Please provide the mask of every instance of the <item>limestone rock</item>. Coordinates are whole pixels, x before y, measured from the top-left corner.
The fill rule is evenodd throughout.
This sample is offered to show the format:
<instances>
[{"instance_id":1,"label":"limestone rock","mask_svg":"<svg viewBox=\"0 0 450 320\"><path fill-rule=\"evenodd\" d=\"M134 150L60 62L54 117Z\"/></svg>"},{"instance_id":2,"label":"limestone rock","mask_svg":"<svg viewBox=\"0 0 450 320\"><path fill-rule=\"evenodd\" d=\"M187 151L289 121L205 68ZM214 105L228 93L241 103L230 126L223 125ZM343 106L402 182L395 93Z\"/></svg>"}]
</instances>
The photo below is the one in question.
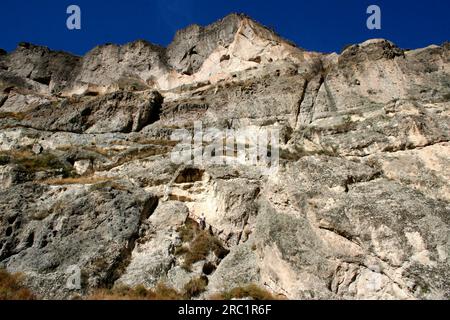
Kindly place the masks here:
<instances>
[{"instance_id":1,"label":"limestone rock","mask_svg":"<svg viewBox=\"0 0 450 320\"><path fill-rule=\"evenodd\" d=\"M87 53L80 63L80 72L76 77L72 77L73 81L65 92L72 94L95 93L104 93L119 89L126 90L132 89L136 90L150 88L154 83L155 79L159 77L164 73L168 72L168 68L165 64L165 52L164 48L153 45L145 41L137 41L121 46L110 44L97 47Z\"/></svg>"},{"instance_id":2,"label":"limestone rock","mask_svg":"<svg viewBox=\"0 0 450 320\"><path fill-rule=\"evenodd\" d=\"M87 173L93 169L91 160L79 160L74 163L74 168L78 175L83 175Z\"/></svg>"},{"instance_id":3,"label":"limestone rock","mask_svg":"<svg viewBox=\"0 0 450 320\"><path fill-rule=\"evenodd\" d=\"M208 26L193 25L178 32L167 49L140 40L122 46L111 44L96 47L82 58L22 42L14 52L0 52L0 267L25 274L28 285L44 299L84 296L99 288L141 284L149 288L163 282L181 291L190 280L207 277L207 288L195 300L251 283L289 299L450 299L450 44L405 51L386 39L374 39L347 47L342 53L322 54L301 49L245 15L232 14ZM263 152L251 159L251 150L259 150L258 139L267 129L278 132L279 149L270 147L268 154L279 155L277 170L269 171ZM220 132L235 133L235 142L227 145L227 152L245 145L247 161L227 161L223 150L209 146L207 139L216 134L218 144L228 142ZM191 147L182 163L173 161L173 154L180 150L180 134L186 135L182 147ZM76 274L81 275L79 290L67 284ZM199 232L198 217L204 214L206 229ZM199 144L198 120L207 136ZM192 263L185 264L189 252Z\"/></svg>"},{"instance_id":4,"label":"limestone rock","mask_svg":"<svg viewBox=\"0 0 450 320\"><path fill-rule=\"evenodd\" d=\"M37 46L27 43L20 43L15 51L8 54L6 58L8 69L13 75L29 79L48 87L50 92L59 92L68 84L71 79L72 75L77 73L79 64L80 58L64 52L54 52L45 47Z\"/></svg>"},{"instance_id":5,"label":"limestone rock","mask_svg":"<svg viewBox=\"0 0 450 320\"><path fill-rule=\"evenodd\" d=\"M177 202L168 202L160 204L155 212L147 219L148 229L144 234L143 238L145 242L137 244L132 254L130 263L124 273L117 282L134 286L141 284L151 287L157 284L167 273L173 265L174 257L172 253L177 240L176 228L184 223L188 215L188 209L184 204Z\"/></svg>"},{"instance_id":6,"label":"limestone rock","mask_svg":"<svg viewBox=\"0 0 450 320\"><path fill-rule=\"evenodd\" d=\"M75 132L79 133L83 132L92 133L125 132L139 131L145 126L157 120L162 99L160 95L156 92L146 92L140 95L130 92L119 91L104 96L67 99L40 104L27 111L28 117L19 121L27 126L42 130L53 130Z\"/></svg>"},{"instance_id":7,"label":"limestone rock","mask_svg":"<svg viewBox=\"0 0 450 320\"><path fill-rule=\"evenodd\" d=\"M32 148L33 153L37 155L41 154L43 152L43 148L42 146L38 144L34 144Z\"/></svg>"},{"instance_id":8,"label":"limestone rock","mask_svg":"<svg viewBox=\"0 0 450 320\"><path fill-rule=\"evenodd\" d=\"M12 272L20 271L25 273L33 290L49 298L64 298L76 293L86 292L91 288L107 285L119 277L123 260L130 254L141 224L153 211L157 203L157 199L138 190L134 194L107 186L103 187L76 185L65 187L52 187L33 184L24 184L1 191L1 207L2 213L0 258L2 266ZM76 266L80 270L82 277L81 287L74 291L66 286L67 281L71 274L67 273L68 267Z\"/></svg>"}]
</instances>

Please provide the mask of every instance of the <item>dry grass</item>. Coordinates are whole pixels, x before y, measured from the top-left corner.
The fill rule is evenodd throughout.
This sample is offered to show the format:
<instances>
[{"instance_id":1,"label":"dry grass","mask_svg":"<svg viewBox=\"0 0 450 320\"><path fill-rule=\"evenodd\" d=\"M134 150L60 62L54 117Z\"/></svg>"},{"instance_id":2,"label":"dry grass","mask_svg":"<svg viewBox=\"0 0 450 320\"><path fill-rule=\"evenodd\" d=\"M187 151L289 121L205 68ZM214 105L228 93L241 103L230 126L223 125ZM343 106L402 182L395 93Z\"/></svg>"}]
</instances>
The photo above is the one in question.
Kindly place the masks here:
<instances>
[{"instance_id":1,"label":"dry grass","mask_svg":"<svg viewBox=\"0 0 450 320\"><path fill-rule=\"evenodd\" d=\"M234 288L232 290L212 295L208 298L211 300L225 300L238 299L251 298L255 300L276 300L278 299L268 291L254 284L250 284L248 285L242 286Z\"/></svg>"},{"instance_id":2,"label":"dry grass","mask_svg":"<svg viewBox=\"0 0 450 320\"><path fill-rule=\"evenodd\" d=\"M114 141L114 144L120 145L124 145L126 146L136 144L146 145L150 145L167 146L172 147L176 146L179 142L179 141L168 140L160 139L149 139L145 137L139 137L135 138L130 141L126 141L122 140Z\"/></svg>"},{"instance_id":3,"label":"dry grass","mask_svg":"<svg viewBox=\"0 0 450 320\"><path fill-rule=\"evenodd\" d=\"M128 151L118 156L120 158L117 162L122 164L130 161L144 159L152 156L164 154L170 151L166 148L154 148L154 146L146 146L148 147L143 147L141 148Z\"/></svg>"},{"instance_id":4,"label":"dry grass","mask_svg":"<svg viewBox=\"0 0 450 320\"><path fill-rule=\"evenodd\" d=\"M113 164L109 165L102 166L101 170L103 171L110 170L114 168L125 164L132 161L145 159L149 157L165 154L171 150L165 147L146 146L139 149L136 149L129 151L124 152L117 155Z\"/></svg>"},{"instance_id":5,"label":"dry grass","mask_svg":"<svg viewBox=\"0 0 450 320\"><path fill-rule=\"evenodd\" d=\"M338 151L334 149L332 150L324 149L312 151L306 151L303 146L301 146L295 145L292 150L284 149L280 149L280 158L284 160L296 161L304 157L312 156L316 155L320 156L321 155L332 157L334 157L338 156Z\"/></svg>"},{"instance_id":6,"label":"dry grass","mask_svg":"<svg viewBox=\"0 0 450 320\"><path fill-rule=\"evenodd\" d=\"M223 248L219 240L212 236L208 233L202 230L194 239L191 243L188 251L184 257L184 268L188 269L196 262L206 259L210 252L214 252L216 255L220 255L220 253Z\"/></svg>"},{"instance_id":7,"label":"dry grass","mask_svg":"<svg viewBox=\"0 0 450 320\"><path fill-rule=\"evenodd\" d=\"M190 280L189 282L185 284L184 288L184 294L186 298L188 298L197 297L197 296L205 291L208 284L208 279L205 277L198 277L200 278L195 278Z\"/></svg>"},{"instance_id":8,"label":"dry grass","mask_svg":"<svg viewBox=\"0 0 450 320\"><path fill-rule=\"evenodd\" d=\"M10 157L6 155L2 154L0 154L0 166L9 164L10 162Z\"/></svg>"},{"instance_id":9,"label":"dry grass","mask_svg":"<svg viewBox=\"0 0 450 320\"><path fill-rule=\"evenodd\" d=\"M12 119L17 120L19 121L24 119L25 118L25 114L20 112L0 112L0 119Z\"/></svg>"},{"instance_id":10,"label":"dry grass","mask_svg":"<svg viewBox=\"0 0 450 320\"><path fill-rule=\"evenodd\" d=\"M201 231L199 225L192 219L187 219L184 225L178 228L178 232L181 238L182 242L186 243L192 241L197 234Z\"/></svg>"},{"instance_id":11,"label":"dry grass","mask_svg":"<svg viewBox=\"0 0 450 320\"><path fill-rule=\"evenodd\" d=\"M185 224L177 230L183 243L179 246L175 248L174 254L183 257L183 262L182 267L187 270L190 270L192 266L195 262L201 261L206 259L210 252L214 252L217 257L222 258L229 252L223 247L222 242L205 230L201 230L198 224L193 219L188 219Z\"/></svg>"},{"instance_id":12,"label":"dry grass","mask_svg":"<svg viewBox=\"0 0 450 320\"><path fill-rule=\"evenodd\" d=\"M142 139L137 141L139 143L148 145L152 145L167 146L172 147L176 146L179 142L179 141L166 140L160 139Z\"/></svg>"},{"instance_id":13,"label":"dry grass","mask_svg":"<svg viewBox=\"0 0 450 320\"><path fill-rule=\"evenodd\" d=\"M20 274L10 274L6 271L0 268L0 300L34 300L35 298L34 294L27 288L22 285L23 280L23 276Z\"/></svg>"},{"instance_id":14,"label":"dry grass","mask_svg":"<svg viewBox=\"0 0 450 320\"><path fill-rule=\"evenodd\" d=\"M123 149L117 146L105 147L95 146L97 145L90 145L82 146L64 145L60 145L56 150L67 152L67 153L72 152L83 152L89 154L88 158L92 160L96 159L100 156L104 158L111 158L124 151Z\"/></svg>"},{"instance_id":15,"label":"dry grass","mask_svg":"<svg viewBox=\"0 0 450 320\"><path fill-rule=\"evenodd\" d=\"M33 153L29 150L13 150L9 151L0 151L0 161L3 165L8 164L14 164L18 165L28 172L33 172L53 170L60 170L63 177L69 177L72 175L73 169L70 165L64 163L54 155L50 153L45 152L41 154L37 155Z\"/></svg>"},{"instance_id":16,"label":"dry grass","mask_svg":"<svg viewBox=\"0 0 450 320\"><path fill-rule=\"evenodd\" d=\"M342 122L336 125L332 128L335 133L345 133L353 130L357 127L357 123L352 121L352 119L350 115L347 115L342 118Z\"/></svg>"},{"instance_id":17,"label":"dry grass","mask_svg":"<svg viewBox=\"0 0 450 320\"><path fill-rule=\"evenodd\" d=\"M84 298L87 300L184 300L184 295L180 293L176 290L160 282L155 288L150 290L141 285L133 288L126 286L122 286L116 287L112 289L101 289L97 290L92 294Z\"/></svg>"},{"instance_id":18,"label":"dry grass","mask_svg":"<svg viewBox=\"0 0 450 320\"><path fill-rule=\"evenodd\" d=\"M83 148L87 151L90 151L101 155L107 157L114 155L114 150L109 149L111 148L106 148L95 146L87 146Z\"/></svg>"},{"instance_id":19,"label":"dry grass","mask_svg":"<svg viewBox=\"0 0 450 320\"><path fill-rule=\"evenodd\" d=\"M86 185L95 184L112 181L112 178L101 177L89 176L84 176L80 177L69 178L55 179L49 179L41 181L40 182L40 183L50 185L62 185L81 184Z\"/></svg>"},{"instance_id":20,"label":"dry grass","mask_svg":"<svg viewBox=\"0 0 450 320\"><path fill-rule=\"evenodd\" d=\"M173 288L163 283L159 283L154 289L148 289L141 285L135 287L131 287L123 285L115 287L111 289L98 289L84 299L89 300L187 300L197 296L206 290L208 282L206 277L198 277L190 280L184 287L182 293Z\"/></svg>"},{"instance_id":21,"label":"dry grass","mask_svg":"<svg viewBox=\"0 0 450 320\"><path fill-rule=\"evenodd\" d=\"M0 155L7 157L12 161L14 159L25 159L31 157L35 155L30 151L32 150L9 150L7 151L0 151Z\"/></svg>"}]
</instances>

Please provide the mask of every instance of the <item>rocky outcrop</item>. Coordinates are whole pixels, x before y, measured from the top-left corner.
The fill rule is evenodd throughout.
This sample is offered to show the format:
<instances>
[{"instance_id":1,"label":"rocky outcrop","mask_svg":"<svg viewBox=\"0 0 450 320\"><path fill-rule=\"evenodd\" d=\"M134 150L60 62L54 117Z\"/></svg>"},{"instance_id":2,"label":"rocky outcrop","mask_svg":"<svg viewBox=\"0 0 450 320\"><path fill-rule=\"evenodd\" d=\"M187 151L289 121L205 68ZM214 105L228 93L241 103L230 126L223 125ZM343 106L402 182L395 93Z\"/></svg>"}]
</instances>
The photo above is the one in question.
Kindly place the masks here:
<instances>
[{"instance_id":1,"label":"rocky outcrop","mask_svg":"<svg viewBox=\"0 0 450 320\"><path fill-rule=\"evenodd\" d=\"M165 49L151 44L145 41L137 41L123 46L119 46L111 44L104 45L97 47L86 54L81 61L80 71L73 80L73 82L69 90L70 94L77 93L102 93L119 90L140 89L145 89L151 87L157 78L170 71L165 62Z\"/></svg>"},{"instance_id":2,"label":"rocky outcrop","mask_svg":"<svg viewBox=\"0 0 450 320\"><path fill-rule=\"evenodd\" d=\"M7 55L6 60L7 71L12 75L22 78L31 80L48 87L50 92L58 92L67 85L71 81L73 74L78 73L80 58L64 52L54 52L45 47L37 46L27 43L20 43L16 50ZM0 80L9 73L0 76Z\"/></svg>"},{"instance_id":3,"label":"rocky outcrop","mask_svg":"<svg viewBox=\"0 0 450 320\"><path fill-rule=\"evenodd\" d=\"M205 61L213 52L219 46L227 47L232 43L241 23L241 18L237 15L232 14L217 22L211 25L204 27L197 25L192 25L183 30L177 32L173 41L169 46L167 50L169 63L176 71L189 75L198 72Z\"/></svg>"},{"instance_id":4,"label":"rocky outcrop","mask_svg":"<svg viewBox=\"0 0 450 320\"><path fill-rule=\"evenodd\" d=\"M3 110L14 110L15 106L21 105L20 111L25 115L19 120L21 125L41 130L73 132L82 133L134 132L139 131L144 127L158 120L163 98L158 92L147 92L140 94L124 91L120 91L100 96L76 96L60 100L48 99L31 99L29 104L25 103L14 94L4 104ZM13 117L11 120L18 120Z\"/></svg>"},{"instance_id":5,"label":"rocky outcrop","mask_svg":"<svg viewBox=\"0 0 450 320\"><path fill-rule=\"evenodd\" d=\"M70 268L76 266L81 272L82 288L105 286L116 281L130 256L141 225L152 213L158 202L158 198L137 190L131 198L128 192L115 185L100 185L94 186L76 185L59 187L31 184L22 184L2 192L1 199L2 220L0 257L2 264L11 270L20 270L26 273L31 289L48 298L69 297L73 293L67 285L68 278L71 274Z\"/></svg>"},{"instance_id":6,"label":"rocky outcrop","mask_svg":"<svg viewBox=\"0 0 450 320\"><path fill-rule=\"evenodd\" d=\"M288 299L449 299L450 285L450 50L449 44L405 51L386 40L376 39L347 47L342 53L322 54L302 50L246 16L233 14L207 27L194 25L178 32L167 49L141 41L119 46L110 44L97 47L81 58L24 43L11 53L0 52L0 267L27 275L28 285L44 298L68 298L87 294L98 288L124 285L153 287L163 282L181 291L191 279L207 279L206 291L195 298L202 298L252 283ZM260 150L257 144L264 130L277 130L280 145L243 162L236 148L243 145L248 150ZM220 132L236 133L237 137L226 149L237 159L231 163L223 161L224 151L208 146L210 139L226 140ZM173 160L173 152L180 151L180 128L192 153L179 162ZM80 288L67 285L73 270L81 272ZM267 170L268 155L279 156L277 171ZM205 134L203 141L198 141L198 120ZM206 218L205 230L196 222L201 214ZM202 161L192 160L192 155L202 155Z\"/></svg>"}]
</instances>

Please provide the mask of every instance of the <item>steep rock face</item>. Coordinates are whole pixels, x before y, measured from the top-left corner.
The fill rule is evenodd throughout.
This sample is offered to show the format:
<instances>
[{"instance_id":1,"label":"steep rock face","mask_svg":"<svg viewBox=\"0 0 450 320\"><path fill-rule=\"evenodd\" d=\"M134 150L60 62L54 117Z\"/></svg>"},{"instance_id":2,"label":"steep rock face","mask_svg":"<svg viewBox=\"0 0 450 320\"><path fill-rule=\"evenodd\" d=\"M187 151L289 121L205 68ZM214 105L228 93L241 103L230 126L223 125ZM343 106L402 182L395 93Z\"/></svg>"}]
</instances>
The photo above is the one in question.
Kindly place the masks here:
<instances>
[{"instance_id":1,"label":"steep rock face","mask_svg":"<svg viewBox=\"0 0 450 320\"><path fill-rule=\"evenodd\" d=\"M242 19L237 15L230 15L210 26L204 27L197 25L192 25L185 29L177 32L173 41L169 46L167 52L169 57L168 62L175 70L189 75L198 72L204 62L219 45L226 47L233 41L236 33L239 28Z\"/></svg>"},{"instance_id":2,"label":"steep rock face","mask_svg":"<svg viewBox=\"0 0 450 320\"><path fill-rule=\"evenodd\" d=\"M262 250L270 249L280 259L289 261L289 272L267 265L267 281L275 286L280 278L287 282L281 287L293 296L315 297L329 294L328 290L319 290L318 287L327 288L334 294L349 298L407 298L433 296L444 299L448 285L440 280L428 280L426 286L418 274L439 273L448 268L447 255L443 249L448 246L448 204L444 201L431 199L422 193L385 178L375 169L363 163L319 157L307 157L286 167L286 172L276 184L276 192L268 194L269 201L263 204L264 211L258 217L256 238ZM435 291L420 292L425 287L430 288L441 288ZM417 270L410 274L411 269Z\"/></svg>"},{"instance_id":3,"label":"steep rock face","mask_svg":"<svg viewBox=\"0 0 450 320\"><path fill-rule=\"evenodd\" d=\"M141 241L137 244L135 249L132 254L131 262L127 267L126 271L122 274L118 282L119 283L135 286L142 284L150 287L155 286L159 282L161 278L167 276L168 272L172 269L175 259L173 253L177 236L177 229L184 224L189 214L188 208L181 202L170 201L162 203L147 221L146 229L143 231L142 240L148 237L148 241Z\"/></svg>"},{"instance_id":4,"label":"steep rock face","mask_svg":"<svg viewBox=\"0 0 450 320\"><path fill-rule=\"evenodd\" d=\"M27 43L21 43L16 50L6 57L6 70L0 74L0 80L7 76L8 72L12 75L22 78L29 79L48 87L50 92L58 92L66 86L79 69L80 58L63 52L54 52L45 47L37 46Z\"/></svg>"},{"instance_id":5,"label":"steep rock face","mask_svg":"<svg viewBox=\"0 0 450 320\"><path fill-rule=\"evenodd\" d=\"M442 102L449 93L449 86L448 81L450 52L445 46L441 47L433 46L425 49L405 52L386 40L371 40L362 44L349 47L337 59L337 63L331 67L318 94L317 103L322 107L316 110L316 118L321 116L322 112L337 112L344 110L358 109L376 104L385 104L394 100L405 99L418 100L424 102Z\"/></svg>"},{"instance_id":6,"label":"steep rock face","mask_svg":"<svg viewBox=\"0 0 450 320\"><path fill-rule=\"evenodd\" d=\"M42 106L28 112L31 126L36 123L41 124L40 129L44 128L61 131L86 132L91 133L124 132L139 131L145 126L157 120L162 99L160 95L156 92L148 92L142 95L137 95L131 92L119 91L121 92L111 93L104 96L77 100L77 98L72 102L70 98L61 101L58 105L51 104ZM71 106L69 111L67 111L67 106ZM42 119L41 123L38 122Z\"/></svg>"},{"instance_id":7,"label":"steep rock face","mask_svg":"<svg viewBox=\"0 0 450 320\"><path fill-rule=\"evenodd\" d=\"M341 54L323 54L303 51L246 16L233 14L207 27L193 26L178 32L167 50L139 40L123 46L105 45L96 48L81 58L22 43L15 52L0 55L0 267L25 273L31 287L46 298L66 298L102 287L142 284L150 288L163 281L181 291L192 278L207 277L208 285L201 298L253 282L278 295L292 299L448 299L450 290L450 142L450 65L448 44L406 51L386 40L376 39L346 48ZM199 119L203 129L238 133L233 146L245 145L249 151L257 148L258 137L266 130L279 131L279 151L269 150L280 157L278 171L268 171L264 161L226 163L210 155L222 155L221 150L211 149L205 141L195 144L183 163L174 161L172 151L179 150L178 128L193 136L182 143L194 142ZM80 289L67 287L67 268L77 266L83 275ZM206 234L195 221L202 213L206 219ZM203 161L191 160L193 155L203 155Z\"/></svg>"},{"instance_id":8,"label":"steep rock face","mask_svg":"<svg viewBox=\"0 0 450 320\"><path fill-rule=\"evenodd\" d=\"M115 281L121 273L121 269L129 257L141 225L157 205L157 198L138 191L131 197L119 188L106 185L93 187L82 186L56 187L31 184L22 184L1 193L2 205L1 249L0 256L3 264L7 269L21 270L27 274L30 286L38 293L49 298L69 297L73 293L67 285L68 278L71 274L70 267L75 266L82 272L83 288L103 286Z\"/></svg>"},{"instance_id":9,"label":"steep rock face","mask_svg":"<svg viewBox=\"0 0 450 320\"><path fill-rule=\"evenodd\" d=\"M22 125L42 130L57 131L98 133L139 131L147 125L158 120L163 97L157 92L149 91L139 95L129 91L119 91L101 96L72 97L58 100L53 99L39 98L32 96L23 96L19 94L11 94L2 109L6 112L20 112L20 121ZM18 105L22 106L16 109Z\"/></svg>"},{"instance_id":10,"label":"steep rock face","mask_svg":"<svg viewBox=\"0 0 450 320\"><path fill-rule=\"evenodd\" d=\"M164 48L156 46L144 41L137 41L121 46L109 44L97 47L86 54L82 59L80 72L73 80L73 85L68 89L68 94L92 92L102 93L131 88L140 89L151 87L156 79L168 72L168 68L165 63Z\"/></svg>"}]
</instances>

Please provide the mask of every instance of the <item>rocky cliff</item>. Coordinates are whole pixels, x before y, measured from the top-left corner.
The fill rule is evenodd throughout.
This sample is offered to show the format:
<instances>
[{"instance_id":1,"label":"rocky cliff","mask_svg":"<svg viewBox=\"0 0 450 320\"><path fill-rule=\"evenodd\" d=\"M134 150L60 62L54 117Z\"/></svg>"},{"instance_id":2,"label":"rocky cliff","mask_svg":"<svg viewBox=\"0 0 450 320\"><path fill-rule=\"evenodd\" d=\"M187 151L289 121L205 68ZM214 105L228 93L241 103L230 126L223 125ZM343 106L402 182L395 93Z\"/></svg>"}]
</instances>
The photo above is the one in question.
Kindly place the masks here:
<instances>
[{"instance_id":1,"label":"rocky cliff","mask_svg":"<svg viewBox=\"0 0 450 320\"><path fill-rule=\"evenodd\" d=\"M386 40L372 40L348 47L340 54L324 54L304 51L246 16L233 14L207 27L194 25L178 32L167 49L140 40L123 46L103 44L81 57L22 42L13 53L0 52L0 267L25 274L28 286L42 298L60 299L89 294L94 289L123 285L153 287L162 282L181 291L191 279L204 278L208 286L199 298L253 283L279 296L294 299L450 299L450 44L405 51ZM173 161L173 152L179 147L176 132L194 133L198 119L204 129L246 131L255 136L267 129L279 131L278 170L267 172L267 163L258 161L226 163L213 157L203 157L203 161ZM66 285L72 267L80 269L80 287ZM204 213L208 231L201 231L195 220ZM199 143L192 154L209 153L206 143ZM251 149L255 141L251 139L239 142Z\"/></svg>"}]
</instances>

